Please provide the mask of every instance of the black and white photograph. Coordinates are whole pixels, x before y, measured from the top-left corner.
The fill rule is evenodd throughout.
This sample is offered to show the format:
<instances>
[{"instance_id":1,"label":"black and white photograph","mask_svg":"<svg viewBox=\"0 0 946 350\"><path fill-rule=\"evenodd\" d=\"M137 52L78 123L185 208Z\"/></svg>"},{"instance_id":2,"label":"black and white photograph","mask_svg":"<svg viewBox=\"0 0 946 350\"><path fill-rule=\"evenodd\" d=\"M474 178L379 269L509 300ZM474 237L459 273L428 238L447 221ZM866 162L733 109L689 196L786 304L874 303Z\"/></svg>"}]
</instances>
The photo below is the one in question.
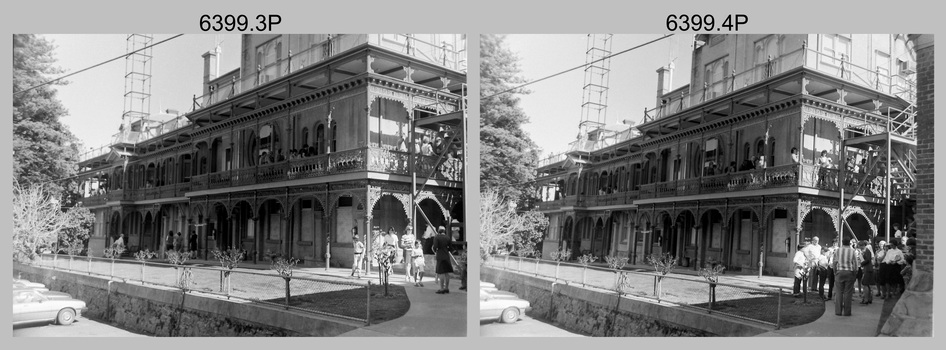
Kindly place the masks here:
<instances>
[{"instance_id":1,"label":"black and white photograph","mask_svg":"<svg viewBox=\"0 0 946 350\"><path fill-rule=\"evenodd\" d=\"M463 34L276 34L222 31L214 34L13 34L13 216L13 337L463 337L467 335L467 248L466 206L464 192L467 173L467 36Z\"/></svg>"},{"instance_id":2,"label":"black and white photograph","mask_svg":"<svg viewBox=\"0 0 946 350\"><path fill-rule=\"evenodd\" d=\"M932 336L933 274L933 35L924 34L706 34L672 33L647 35L603 34L492 34L480 36L480 335L486 337L703 337L821 337Z\"/></svg>"}]
</instances>

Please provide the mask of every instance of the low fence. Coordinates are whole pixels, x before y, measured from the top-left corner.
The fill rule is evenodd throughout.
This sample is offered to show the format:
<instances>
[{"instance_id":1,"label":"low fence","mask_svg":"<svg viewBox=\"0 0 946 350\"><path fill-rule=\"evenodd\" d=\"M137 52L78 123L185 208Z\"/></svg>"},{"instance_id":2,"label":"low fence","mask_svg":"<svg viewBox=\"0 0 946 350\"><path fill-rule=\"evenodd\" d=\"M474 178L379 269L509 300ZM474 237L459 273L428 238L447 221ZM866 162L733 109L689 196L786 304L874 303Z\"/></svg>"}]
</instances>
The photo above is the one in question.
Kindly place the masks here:
<instances>
[{"instance_id":1,"label":"low fence","mask_svg":"<svg viewBox=\"0 0 946 350\"><path fill-rule=\"evenodd\" d=\"M36 266L87 274L133 282L176 288L193 293L202 293L265 304L293 310L340 318L370 324L371 281L365 284L333 279L329 277L296 276L285 278L278 274L225 269L221 267L209 267L190 265L177 265L147 261L143 262L82 256L69 257L44 254L32 263Z\"/></svg>"},{"instance_id":2,"label":"low fence","mask_svg":"<svg viewBox=\"0 0 946 350\"><path fill-rule=\"evenodd\" d=\"M621 270L563 262L503 255L491 257L485 265L509 271L548 278L573 284L615 292L623 296L627 295L696 308L708 312L772 326L778 329L781 325L781 311L786 302L783 296L788 294L781 288L768 289L744 286L722 282L712 283L700 277L671 274L664 276L658 274Z\"/></svg>"}]
</instances>

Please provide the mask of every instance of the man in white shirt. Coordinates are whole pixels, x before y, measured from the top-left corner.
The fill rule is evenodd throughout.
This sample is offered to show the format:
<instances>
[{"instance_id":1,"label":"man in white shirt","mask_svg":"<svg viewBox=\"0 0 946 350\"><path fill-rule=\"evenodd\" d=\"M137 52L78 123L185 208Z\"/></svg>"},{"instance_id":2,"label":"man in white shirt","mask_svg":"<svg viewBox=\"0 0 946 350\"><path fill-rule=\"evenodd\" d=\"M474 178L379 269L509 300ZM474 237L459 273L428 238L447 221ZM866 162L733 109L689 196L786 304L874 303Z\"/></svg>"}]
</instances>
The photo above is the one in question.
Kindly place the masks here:
<instances>
[{"instance_id":1,"label":"man in white shirt","mask_svg":"<svg viewBox=\"0 0 946 350\"><path fill-rule=\"evenodd\" d=\"M803 249L803 253L808 260L818 261L821 257L822 253L822 246L819 245L819 237L816 236L811 239L811 243ZM809 279L811 281L819 281L818 269L813 269L810 273L811 275ZM814 292L817 291L816 283L811 283L810 290Z\"/></svg>"},{"instance_id":2,"label":"man in white shirt","mask_svg":"<svg viewBox=\"0 0 946 350\"><path fill-rule=\"evenodd\" d=\"M807 260L803 251L805 246L803 244L799 244L793 259L794 276L793 293L793 297L798 297L801 293L801 280L805 264Z\"/></svg>"},{"instance_id":3,"label":"man in white shirt","mask_svg":"<svg viewBox=\"0 0 946 350\"><path fill-rule=\"evenodd\" d=\"M893 225L894 233L894 237L897 238L901 238L902 234L902 230L901 232L899 223L894 223Z\"/></svg>"}]
</instances>

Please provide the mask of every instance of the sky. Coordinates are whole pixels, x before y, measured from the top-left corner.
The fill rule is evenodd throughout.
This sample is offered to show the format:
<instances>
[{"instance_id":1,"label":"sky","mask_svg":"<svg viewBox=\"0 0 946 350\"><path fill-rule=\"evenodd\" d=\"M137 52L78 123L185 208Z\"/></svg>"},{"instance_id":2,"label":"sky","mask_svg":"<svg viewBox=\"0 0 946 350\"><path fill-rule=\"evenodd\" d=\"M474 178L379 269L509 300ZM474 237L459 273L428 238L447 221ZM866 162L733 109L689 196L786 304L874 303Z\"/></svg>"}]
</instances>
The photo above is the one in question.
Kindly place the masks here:
<instances>
[{"instance_id":1,"label":"sky","mask_svg":"<svg viewBox=\"0 0 946 350\"><path fill-rule=\"evenodd\" d=\"M614 126L627 118L640 124L645 108L653 108L656 102L657 80L656 70L673 60L674 65L672 89L689 83L693 35L678 34L668 38L612 58L609 82L607 117L607 124ZM552 154L565 151L568 143L576 138L581 117L582 91L584 80L584 69L580 69L529 86L530 94L521 96L521 106L530 118L530 122L522 127L541 149L540 159ZM514 34L506 36L506 45L518 55L522 76L531 81L586 63L587 34ZM662 36L657 34L651 35L617 35L613 36L612 53L616 53Z\"/></svg>"},{"instance_id":2,"label":"sky","mask_svg":"<svg viewBox=\"0 0 946 350\"><path fill-rule=\"evenodd\" d=\"M152 50L151 107L152 115L172 108L182 113L191 111L193 95L202 95L203 64L202 54L214 49L215 43L220 42L222 53L219 59L221 73L237 68L239 64L240 35L188 34L155 46ZM85 150L108 144L120 126L124 105L125 83L125 59L120 59L67 78L69 85L55 87L58 97L69 113L60 119L82 143ZM65 75L122 55L126 53L126 34L97 34L93 35L69 34L65 35L42 35L56 46L54 53L57 60L56 65L65 70ZM175 34L154 34L154 44Z\"/></svg>"}]
</instances>

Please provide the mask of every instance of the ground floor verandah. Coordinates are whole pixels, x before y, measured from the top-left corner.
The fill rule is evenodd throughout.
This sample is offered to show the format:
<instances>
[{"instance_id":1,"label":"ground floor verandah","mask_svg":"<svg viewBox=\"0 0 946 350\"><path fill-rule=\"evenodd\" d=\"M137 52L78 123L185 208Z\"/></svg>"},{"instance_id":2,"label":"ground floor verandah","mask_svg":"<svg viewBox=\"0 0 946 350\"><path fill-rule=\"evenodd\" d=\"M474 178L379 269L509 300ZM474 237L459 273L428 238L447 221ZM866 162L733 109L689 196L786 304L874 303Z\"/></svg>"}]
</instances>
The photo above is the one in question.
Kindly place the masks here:
<instances>
[{"instance_id":1,"label":"ground floor verandah","mask_svg":"<svg viewBox=\"0 0 946 350\"><path fill-rule=\"evenodd\" d=\"M238 248L246 251L247 260L264 261L274 256L296 257L304 265L324 264L327 258L332 266L351 266L353 231L365 242L367 233L378 227L384 231L393 228L400 237L410 225L420 240L430 225L434 232L438 226L449 226L455 219L461 226L461 241L465 240L462 193L460 188L426 186L414 199L415 205L411 205L411 185L398 182L374 180L357 180L316 185L227 192L191 197L169 199L152 203L111 203L92 209L101 224L96 224L89 246L91 255L98 255L123 233L128 253L148 249L162 256L168 247L169 234L181 233L183 250L190 250L192 243L198 256L205 257L214 249Z\"/></svg>"},{"instance_id":2,"label":"ground floor verandah","mask_svg":"<svg viewBox=\"0 0 946 350\"><path fill-rule=\"evenodd\" d=\"M550 220L550 226L542 247L543 257L549 258L554 251L566 248L572 250L572 259L585 254L591 254L603 261L605 256L628 257L631 264L646 264L645 257L653 253L667 253L677 257L679 267L697 269L723 263L730 271L759 271L760 265L764 274L785 276L792 273L791 261L797 244L806 242L817 236L825 246L837 237L839 227L843 227L845 242L853 238L866 239L883 232L884 206L878 203L854 202L840 215L846 224L838 220L839 203L836 198L799 194L668 202L605 210L584 210L577 208L546 213Z\"/></svg>"}]
</instances>

